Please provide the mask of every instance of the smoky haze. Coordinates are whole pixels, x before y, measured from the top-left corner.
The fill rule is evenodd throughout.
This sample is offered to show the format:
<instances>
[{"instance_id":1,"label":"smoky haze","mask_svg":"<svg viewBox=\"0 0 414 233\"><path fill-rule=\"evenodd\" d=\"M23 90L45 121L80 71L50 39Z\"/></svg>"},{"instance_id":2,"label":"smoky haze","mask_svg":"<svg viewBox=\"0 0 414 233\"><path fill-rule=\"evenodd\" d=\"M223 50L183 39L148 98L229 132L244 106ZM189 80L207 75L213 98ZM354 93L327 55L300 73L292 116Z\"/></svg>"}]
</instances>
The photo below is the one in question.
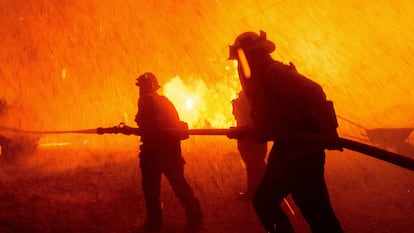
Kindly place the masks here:
<instances>
[{"instance_id":1,"label":"smoky haze","mask_svg":"<svg viewBox=\"0 0 414 233\"><path fill-rule=\"evenodd\" d=\"M386 138L378 137L378 145L400 147L398 152L414 159L414 132L408 144L404 142L406 130L392 128L414 128L414 0L355 0L343 1L321 0L145 0L0 0L0 99L7 102L7 111L0 115L0 141L3 126L38 131L73 130L115 126L120 122L135 126L134 118L137 110L138 89L135 85L136 77L146 71L154 72L163 87L160 91L173 101L181 117L193 128L224 127L234 126L231 102L240 88L235 66L228 59L228 47L241 32L264 30L277 47L272 57L286 63L293 62L298 71L320 84L334 104L338 117L340 137L364 139L364 129L386 128ZM139 188L142 184L138 156L138 137L125 135L63 134L24 135L10 137L32 153L17 153L13 156L0 152L0 232L136 232L145 219L144 197ZM331 201L346 232L412 232L414 220L413 173L400 167L348 150L341 151L327 151L325 173ZM235 197L239 191L245 190L246 168L237 149L237 141L222 137L192 136L182 142L182 150L186 163L186 176L200 198L209 232L259 232L263 229L253 210L246 209L250 204ZM165 182L162 187L165 206L165 232L184 232L184 214L169 184ZM304 231L309 230L296 208L295 225Z\"/></svg>"},{"instance_id":2,"label":"smoky haze","mask_svg":"<svg viewBox=\"0 0 414 233\"><path fill-rule=\"evenodd\" d=\"M309 2L305 1L189 1L127 1L11 1L2 0L0 4L0 83L0 97L5 99L10 106L7 119L3 119L3 124L25 129L48 130L78 129L112 125L123 121L133 126L138 95L134 80L139 74L149 70L156 73L161 83L165 84L178 75L190 90L194 82L203 82L203 86L209 89L204 112L196 121L209 121L212 115L222 114L223 121L230 122L231 115L230 102L239 89L233 65L227 58L228 47L240 32L265 30L277 47L273 57L285 62L293 61L299 71L322 85L330 99L334 101L338 114L368 128L383 127L412 127L414 123L414 95L411 89L414 83L412 65L414 46L414 16L410 13L414 8L412 1L389 2L355 1L344 3L328 1ZM346 122L340 122L342 131L349 130ZM178 96L170 96L173 101Z\"/></svg>"}]
</instances>

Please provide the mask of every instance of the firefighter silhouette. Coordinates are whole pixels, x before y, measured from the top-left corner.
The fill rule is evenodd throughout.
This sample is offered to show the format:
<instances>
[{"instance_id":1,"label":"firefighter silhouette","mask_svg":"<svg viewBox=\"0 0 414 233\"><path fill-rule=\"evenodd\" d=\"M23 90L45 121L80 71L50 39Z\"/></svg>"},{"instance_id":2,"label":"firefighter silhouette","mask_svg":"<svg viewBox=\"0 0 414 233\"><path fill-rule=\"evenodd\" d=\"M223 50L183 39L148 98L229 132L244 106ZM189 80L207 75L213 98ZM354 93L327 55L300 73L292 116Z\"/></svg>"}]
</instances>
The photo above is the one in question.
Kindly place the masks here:
<instances>
[{"instance_id":1,"label":"firefighter silhouette","mask_svg":"<svg viewBox=\"0 0 414 233\"><path fill-rule=\"evenodd\" d=\"M253 195L264 173L265 167L265 160L267 152L267 142L259 141L253 137L245 137L237 139L237 147L244 163L246 167L247 181L247 187L246 191L238 193L243 197L250 199ZM249 101L243 91L240 91L237 98L232 101L233 113L238 127L245 128L253 128L253 122L250 116L251 108Z\"/></svg>"},{"instance_id":2,"label":"firefighter silhouette","mask_svg":"<svg viewBox=\"0 0 414 233\"><path fill-rule=\"evenodd\" d=\"M161 228L162 224L162 208L160 198L160 190L162 174L166 177L180 202L184 207L188 223L191 228L197 228L201 225L203 215L200 206L199 201L184 176L184 166L185 162L181 152L181 139L189 138L182 135L170 134L164 132L160 133L159 129L172 128L184 129L187 125L180 120L178 114L173 104L164 96L158 94L157 91L160 87L154 74L148 72L138 76L136 85L140 88L140 94L138 102L138 110L135 120L140 129L145 132L141 137L140 156L140 165L142 176L142 187L146 204L147 215L147 219L145 224L148 228L157 230Z\"/></svg>"},{"instance_id":3,"label":"firefighter silhouette","mask_svg":"<svg viewBox=\"0 0 414 233\"><path fill-rule=\"evenodd\" d=\"M331 205L327 188L324 177L325 149L341 149L338 136L336 131L337 123L332 101L328 101L320 85L301 75L292 64L288 65L273 59L270 54L275 50L275 44L266 38L266 33L261 30L260 34L252 32L246 32L239 35L230 47L229 59L237 60L239 78L243 89L252 106L251 114L255 130L258 134L260 139L274 142L268 157L265 173L253 197L253 206L266 232L294 232L292 225L280 205L285 197L290 194L307 222L312 232L320 232L339 233L343 231ZM298 133L317 135L324 140L320 142L303 141L299 139L281 140L281 132Z\"/></svg>"}]
</instances>

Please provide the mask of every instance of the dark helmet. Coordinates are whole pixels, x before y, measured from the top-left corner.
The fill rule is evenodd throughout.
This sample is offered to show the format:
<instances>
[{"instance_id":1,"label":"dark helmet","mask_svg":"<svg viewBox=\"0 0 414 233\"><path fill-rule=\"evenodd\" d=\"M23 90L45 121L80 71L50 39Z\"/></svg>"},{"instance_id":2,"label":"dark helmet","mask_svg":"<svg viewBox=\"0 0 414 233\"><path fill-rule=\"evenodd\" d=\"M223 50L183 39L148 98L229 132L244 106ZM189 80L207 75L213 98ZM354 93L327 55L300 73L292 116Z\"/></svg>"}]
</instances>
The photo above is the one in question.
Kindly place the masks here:
<instances>
[{"instance_id":1,"label":"dark helmet","mask_svg":"<svg viewBox=\"0 0 414 233\"><path fill-rule=\"evenodd\" d=\"M260 31L260 32L259 36L257 33L251 32L245 32L241 34L235 39L234 44L229 47L229 57L228 59L232 60L237 59L238 55L237 50L239 49L243 49L245 53L253 52L265 54L269 54L272 53L275 49L275 44L267 39L266 37L266 33L264 31Z\"/></svg>"},{"instance_id":2,"label":"dark helmet","mask_svg":"<svg viewBox=\"0 0 414 233\"><path fill-rule=\"evenodd\" d=\"M144 74L140 75L137 79L136 85L141 88L146 88L152 90L150 91L155 91L159 89L160 87L160 86L156 77L153 73L149 72L145 72Z\"/></svg>"}]
</instances>

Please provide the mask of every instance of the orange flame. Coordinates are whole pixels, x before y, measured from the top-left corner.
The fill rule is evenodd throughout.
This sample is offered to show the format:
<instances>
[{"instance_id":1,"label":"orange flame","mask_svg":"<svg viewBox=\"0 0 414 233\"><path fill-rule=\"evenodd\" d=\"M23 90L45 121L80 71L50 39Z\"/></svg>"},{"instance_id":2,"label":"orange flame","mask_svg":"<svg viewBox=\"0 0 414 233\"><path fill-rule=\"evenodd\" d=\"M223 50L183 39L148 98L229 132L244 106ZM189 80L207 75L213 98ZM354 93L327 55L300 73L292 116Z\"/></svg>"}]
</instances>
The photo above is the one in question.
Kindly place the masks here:
<instances>
[{"instance_id":1,"label":"orange flame","mask_svg":"<svg viewBox=\"0 0 414 233\"><path fill-rule=\"evenodd\" d=\"M229 127L235 124L234 118L232 114L231 101L235 96L236 91L231 88L227 88L221 91L221 93L217 92L217 90L212 89L201 79L188 79L192 82L184 82L179 76L175 76L163 86L161 92L171 100L176 107L181 119L186 122L187 122L190 128L194 128L198 127L202 128L209 127Z\"/></svg>"}]
</instances>

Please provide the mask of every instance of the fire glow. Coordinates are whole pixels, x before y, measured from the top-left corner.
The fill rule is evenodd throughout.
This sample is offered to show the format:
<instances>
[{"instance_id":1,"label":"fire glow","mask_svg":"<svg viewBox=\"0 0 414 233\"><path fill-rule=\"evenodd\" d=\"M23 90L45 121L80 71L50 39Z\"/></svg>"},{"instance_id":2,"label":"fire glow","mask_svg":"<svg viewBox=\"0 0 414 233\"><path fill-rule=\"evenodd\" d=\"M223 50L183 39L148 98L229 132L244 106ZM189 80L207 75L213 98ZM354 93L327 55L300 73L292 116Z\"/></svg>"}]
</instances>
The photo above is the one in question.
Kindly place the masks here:
<instances>
[{"instance_id":1,"label":"fire glow","mask_svg":"<svg viewBox=\"0 0 414 233\"><path fill-rule=\"evenodd\" d=\"M231 94L235 95L236 91L229 89L228 90L229 101L221 103L214 100L214 96L218 95L206 85L202 79L189 79L194 80L187 84L179 77L177 75L164 85L161 91L165 95L173 102L177 109L182 120L188 123L189 127L193 128L198 127L198 128L213 127L213 128L228 127L234 124L234 118L231 114ZM212 111L209 109L216 109L216 111Z\"/></svg>"},{"instance_id":2,"label":"fire glow","mask_svg":"<svg viewBox=\"0 0 414 233\"><path fill-rule=\"evenodd\" d=\"M337 113L370 128L379 127L413 127L414 82L412 65L414 46L414 5L412 1L351 1L346 3L339 1L308 2L304 1L237 1L233 0L213 1L188 1L179 5L172 1L100 1L92 0L74 3L54 1L1 1L0 40L0 98L4 97L11 107L8 119L2 119L2 125L24 129L45 130L78 129L117 125L121 121L133 126L138 92L134 84L136 76L147 71L154 72L163 86L162 92L175 104L182 120L188 122L190 127L227 127L235 125L231 111L231 101L240 89L234 67L227 61L228 47L241 32L263 30L276 45L273 57L285 63L292 61L299 71L322 85L329 99L334 101ZM340 127L344 130L345 123L340 121Z\"/></svg>"}]
</instances>

